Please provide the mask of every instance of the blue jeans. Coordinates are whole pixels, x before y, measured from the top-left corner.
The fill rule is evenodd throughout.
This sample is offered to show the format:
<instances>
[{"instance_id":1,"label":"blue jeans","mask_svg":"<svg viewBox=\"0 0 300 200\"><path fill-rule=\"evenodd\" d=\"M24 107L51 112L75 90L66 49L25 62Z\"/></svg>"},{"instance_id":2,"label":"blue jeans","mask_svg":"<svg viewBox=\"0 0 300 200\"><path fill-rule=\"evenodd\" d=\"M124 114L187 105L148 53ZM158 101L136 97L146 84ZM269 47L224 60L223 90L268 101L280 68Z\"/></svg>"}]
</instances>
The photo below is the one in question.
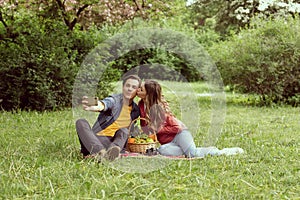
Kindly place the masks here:
<instances>
[{"instance_id":1,"label":"blue jeans","mask_svg":"<svg viewBox=\"0 0 300 200\"><path fill-rule=\"evenodd\" d=\"M173 140L169 143L162 145L158 148L158 152L162 155L169 156L179 156L184 155L188 157L204 157L207 155L218 155L220 154L220 150L218 148L214 147L196 147L192 136L188 129L186 129L181 132L177 134Z\"/></svg>"}]
</instances>

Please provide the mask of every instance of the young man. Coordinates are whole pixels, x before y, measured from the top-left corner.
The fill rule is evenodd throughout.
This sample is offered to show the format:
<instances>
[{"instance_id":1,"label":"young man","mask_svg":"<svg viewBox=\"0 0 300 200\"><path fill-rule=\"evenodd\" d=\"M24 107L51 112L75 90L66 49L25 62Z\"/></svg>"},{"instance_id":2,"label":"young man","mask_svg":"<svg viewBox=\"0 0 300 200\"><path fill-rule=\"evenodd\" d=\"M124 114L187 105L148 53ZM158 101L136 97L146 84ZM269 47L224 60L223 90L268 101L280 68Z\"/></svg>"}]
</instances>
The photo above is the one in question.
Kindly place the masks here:
<instances>
[{"instance_id":1,"label":"young man","mask_svg":"<svg viewBox=\"0 0 300 200\"><path fill-rule=\"evenodd\" d=\"M123 79L122 89L122 93L110 96L98 102L98 106L88 106L87 97L83 97L82 103L84 110L88 111L101 112L92 128L91 128L87 120L83 119L76 120L76 128L81 146L81 152L84 157L91 155L98 155L100 160L104 159L112 161L119 157L120 151L124 149L129 135L128 127L132 120L136 119L140 114L138 106L133 100L136 95L137 90L141 84L141 80L138 76L130 75Z\"/></svg>"}]
</instances>

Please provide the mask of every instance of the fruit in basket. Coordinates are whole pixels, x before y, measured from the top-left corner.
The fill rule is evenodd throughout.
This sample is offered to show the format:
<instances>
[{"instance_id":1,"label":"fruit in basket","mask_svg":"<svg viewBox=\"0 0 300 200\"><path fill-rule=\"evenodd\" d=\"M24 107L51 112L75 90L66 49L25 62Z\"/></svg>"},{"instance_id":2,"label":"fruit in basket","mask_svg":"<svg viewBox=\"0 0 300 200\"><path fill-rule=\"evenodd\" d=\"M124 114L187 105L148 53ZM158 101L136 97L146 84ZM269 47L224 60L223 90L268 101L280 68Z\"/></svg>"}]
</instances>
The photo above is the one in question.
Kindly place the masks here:
<instances>
[{"instance_id":1,"label":"fruit in basket","mask_svg":"<svg viewBox=\"0 0 300 200\"><path fill-rule=\"evenodd\" d=\"M135 139L134 143L137 144L152 143L155 141L153 139L148 137L149 136L145 134L141 134L143 135L140 135L134 138Z\"/></svg>"},{"instance_id":2,"label":"fruit in basket","mask_svg":"<svg viewBox=\"0 0 300 200\"><path fill-rule=\"evenodd\" d=\"M146 141L148 143L153 143L155 141L151 138L147 138Z\"/></svg>"},{"instance_id":3,"label":"fruit in basket","mask_svg":"<svg viewBox=\"0 0 300 200\"><path fill-rule=\"evenodd\" d=\"M136 137L142 139L146 140L148 137L148 135L144 133L141 134Z\"/></svg>"},{"instance_id":4,"label":"fruit in basket","mask_svg":"<svg viewBox=\"0 0 300 200\"><path fill-rule=\"evenodd\" d=\"M154 141L152 142L157 141L157 137L156 134L150 134L149 137L150 138Z\"/></svg>"},{"instance_id":5,"label":"fruit in basket","mask_svg":"<svg viewBox=\"0 0 300 200\"><path fill-rule=\"evenodd\" d=\"M135 140L135 144L139 144L146 143L146 141L142 138L136 138Z\"/></svg>"},{"instance_id":6,"label":"fruit in basket","mask_svg":"<svg viewBox=\"0 0 300 200\"><path fill-rule=\"evenodd\" d=\"M129 138L128 141L128 143L132 143L130 144L135 143L135 138Z\"/></svg>"}]
</instances>

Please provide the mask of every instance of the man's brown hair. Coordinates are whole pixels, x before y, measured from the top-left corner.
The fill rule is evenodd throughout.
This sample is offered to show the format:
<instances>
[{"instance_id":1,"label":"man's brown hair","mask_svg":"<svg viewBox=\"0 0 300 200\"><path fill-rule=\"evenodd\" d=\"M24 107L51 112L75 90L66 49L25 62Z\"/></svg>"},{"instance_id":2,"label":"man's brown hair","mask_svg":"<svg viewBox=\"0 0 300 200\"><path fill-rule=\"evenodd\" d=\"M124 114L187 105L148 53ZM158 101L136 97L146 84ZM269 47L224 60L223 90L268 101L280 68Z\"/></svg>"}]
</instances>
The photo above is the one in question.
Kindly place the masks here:
<instances>
[{"instance_id":1,"label":"man's brown hair","mask_svg":"<svg viewBox=\"0 0 300 200\"><path fill-rule=\"evenodd\" d=\"M133 75L128 75L122 78L123 82L122 85L123 83L123 87L124 85L128 79L131 79L138 80L139 84L138 88L139 87L141 87L141 82L142 82L139 76L135 75L131 74Z\"/></svg>"}]
</instances>

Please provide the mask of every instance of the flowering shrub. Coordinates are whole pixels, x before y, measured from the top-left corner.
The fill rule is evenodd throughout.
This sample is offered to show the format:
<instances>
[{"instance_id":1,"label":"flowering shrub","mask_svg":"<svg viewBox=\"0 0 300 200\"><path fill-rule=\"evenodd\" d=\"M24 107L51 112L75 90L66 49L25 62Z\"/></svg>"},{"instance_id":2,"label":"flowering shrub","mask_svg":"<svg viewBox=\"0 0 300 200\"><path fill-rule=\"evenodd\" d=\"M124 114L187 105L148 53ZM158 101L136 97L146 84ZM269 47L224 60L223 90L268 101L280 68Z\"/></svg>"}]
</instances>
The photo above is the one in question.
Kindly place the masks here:
<instances>
[{"instance_id":1,"label":"flowering shrub","mask_svg":"<svg viewBox=\"0 0 300 200\"><path fill-rule=\"evenodd\" d=\"M212 19L215 23L215 29L223 33L228 33L232 30L239 30L240 27L244 27L248 25L251 21L251 19L258 16L264 18L268 17L283 16L285 17L290 16L295 16L300 14L300 4L295 1L271 0L241 0L225 1L213 0L209 1L205 0L193 0L188 2L187 6L190 6L192 13L190 17L196 27L200 27L208 24Z\"/></svg>"},{"instance_id":2,"label":"flowering shrub","mask_svg":"<svg viewBox=\"0 0 300 200\"><path fill-rule=\"evenodd\" d=\"M221 73L224 83L230 86L233 90L237 90L242 92L259 94L262 104L268 104L281 102L296 105L300 104L300 37L299 39L300 26L299 19L286 19L278 18L275 20L263 20L259 19L253 22L250 28L242 31L227 41L214 45L210 50L210 54L214 59Z\"/></svg>"}]
</instances>

